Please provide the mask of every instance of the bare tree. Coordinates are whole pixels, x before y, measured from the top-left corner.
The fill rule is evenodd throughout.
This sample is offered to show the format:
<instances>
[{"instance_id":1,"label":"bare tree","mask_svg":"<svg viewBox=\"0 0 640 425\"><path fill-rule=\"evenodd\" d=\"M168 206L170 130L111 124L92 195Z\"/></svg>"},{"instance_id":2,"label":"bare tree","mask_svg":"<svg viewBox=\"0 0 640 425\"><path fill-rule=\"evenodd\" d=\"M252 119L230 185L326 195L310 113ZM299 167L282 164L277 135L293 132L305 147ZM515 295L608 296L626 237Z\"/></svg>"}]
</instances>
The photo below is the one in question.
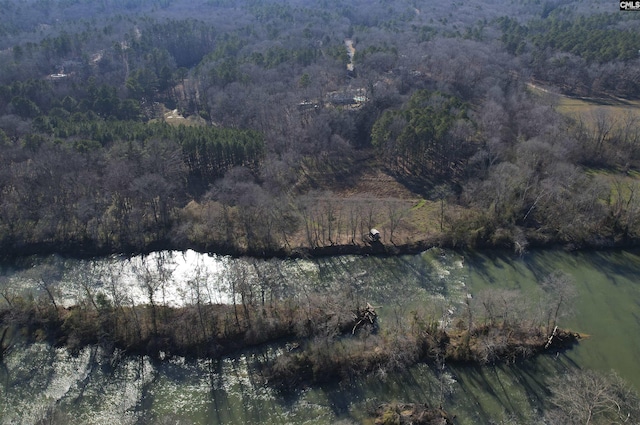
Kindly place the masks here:
<instances>
[{"instance_id":1,"label":"bare tree","mask_svg":"<svg viewBox=\"0 0 640 425\"><path fill-rule=\"evenodd\" d=\"M62 276L62 270L60 265L56 264L46 264L32 269L28 271L27 276L35 280L38 288L45 293L48 300L54 312L56 318L59 318L59 313L58 304L55 297L58 295L58 285Z\"/></svg>"},{"instance_id":2,"label":"bare tree","mask_svg":"<svg viewBox=\"0 0 640 425\"><path fill-rule=\"evenodd\" d=\"M340 213L336 207L335 203L328 197L324 203L324 207L326 214L326 218L328 238L329 243L333 246L338 242L340 229L339 227L340 219ZM336 234L334 239L334 230Z\"/></svg>"},{"instance_id":3,"label":"bare tree","mask_svg":"<svg viewBox=\"0 0 640 425\"><path fill-rule=\"evenodd\" d=\"M545 303L547 334L550 334L556 326L559 318L568 315L571 306L577 294L576 288L570 275L559 271L551 274L544 279L541 285L547 296Z\"/></svg>"},{"instance_id":4,"label":"bare tree","mask_svg":"<svg viewBox=\"0 0 640 425\"><path fill-rule=\"evenodd\" d=\"M154 259L147 257L141 258L141 264L137 267L136 272L141 286L146 293L151 310L152 328L154 336L158 334L158 317L157 298L159 294L162 298L162 304L166 306L166 285L169 281L173 272L172 266L173 264L169 257L168 259L164 253L158 253Z\"/></svg>"},{"instance_id":5,"label":"bare tree","mask_svg":"<svg viewBox=\"0 0 640 425\"><path fill-rule=\"evenodd\" d=\"M360 221L359 206L357 202L352 201L349 203L348 214L348 222L349 236L351 244L356 245L356 237L358 230L358 225Z\"/></svg>"},{"instance_id":6,"label":"bare tree","mask_svg":"<svg viewBox=\"0 0 640 425\"><path fill-rule=\"evenodd\" d=\"M445 207L447 198L453 194L449 186L445 184L437 185L434 191L440 202L440 206L439 223L441 233L444 229L445 213Z\"/></svg>"},{"instance_id":7,"label":"bare tree","mask_svg":"<svg viewBox=\"0 0 640 425\"><path fill-rule=\"evenodd\" d=\"M199 259L193 271L193 277L187 281L187 286L191 292L191 302L195 304L197 310L200 329L202 333L202 340L205 341L208 339L207 330L207 325L208 319L206 316L206 309L203 308L205 303L204 292L204 288L206 288L209 275L208 271L200 259Z\"/></svg>"},{"instance_id":8,"label":"bare tree","mask_svg":"<svg viewBox=\"0 0 640 425\"><path fill-rule=\"evenodd\" d=\"M394 234L397 229L401 223L406 217L408 215L408 211L400 201L392 201L390 200L385 202L386 206L387 213L387 217L389 221L389 241L394 244Z\"/></svg>"},{"instance_id":9,"label":"bare tree","mask_svg":"<svg viewBox=\"0 0 640 425\"><path fill-rule=\"evenodd\" d=\"M638 423L640 419L640 399L635 391L614 372L606 374L588 370L576 370L554 378L550 385L552 393L551 403L554 407L545 416L545 423L574 425Z\"/></svg>"},{"instance_id":10,"label":"bare tree","mask_svg":"<svg viewBox=\"0 0 640 425\"><path fill-rule=\"evenodd\" d=\"M471 303L471 310L475 311L474 316L483 320L491 328L503 325L508 326L516 324L522 324L529 315L527 313L527 304L524 300L519 292L514 290L505 289L501 290L486 290L481 292L474 297Z\"/></svg>"},{"instance_id":11,"label":"bare tree","mask_svg":"<svg viewBox=\"0 0 640 425\"><path fill-rule=\"evenodd\" d=\"M0 295L5 301L10 308L14 308L14 302L18 295L17 294L15 289L12 284L11 280L6 276L0 276Z\"/></svg>"},{"instance_id":12,"label":"bare tree","mask_svg":"<svg viewBox=\"0 0 640 425\"><path fill-rule=\"evenodd\" d=\"M620 121L615 130L615 134L614 138L619 145L618 149L620 158L619 160L621 165L626 168L632 164L629 163L638 159L640 144L640 119L635 113L629 112L622 115Z\"/></svg>"},{"instance_id":13,"label":"bare tree","mask_svg":"<svg viewBox=\"0 0 640 425\"><path fill-rule=\"evenodd\" d=\"M640 195L639 197L640 187L638 183L619 176L614 176L611 183L612 187L611 194L609 201L610 216L613 221L614 229L620 231L626 237L635 230L637 218L640 208Z\"/></svg>"},{"instance_id":14,"label":"bare tree","mask_svg":"<svg viewBox=\"0 0 640 425\"><path fill-rule=\"evenodd\" d=\"M100 278L94 274L95 264L93 264L89 267L83 267L74 271L74 273L71 279L76 285L79 285L86 298L86 301L96 310L100 310L96 302L96 283Z\"/></svg>"}]
</instances>

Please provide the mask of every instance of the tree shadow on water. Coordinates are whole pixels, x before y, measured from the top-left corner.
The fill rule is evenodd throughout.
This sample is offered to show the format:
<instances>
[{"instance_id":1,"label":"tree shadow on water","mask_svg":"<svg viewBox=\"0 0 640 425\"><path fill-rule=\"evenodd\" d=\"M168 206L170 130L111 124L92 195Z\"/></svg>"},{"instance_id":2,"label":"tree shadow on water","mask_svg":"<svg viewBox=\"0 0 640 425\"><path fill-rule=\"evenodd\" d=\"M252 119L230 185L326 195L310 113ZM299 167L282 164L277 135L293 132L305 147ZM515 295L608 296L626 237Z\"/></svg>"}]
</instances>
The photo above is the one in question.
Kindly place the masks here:
<instances>
[{"instance_id":1,"label":"tree shadow on water","mask_svg":"<svg viewBox=\"0 0 640 425\"><path fill-rule=\"evenodd\" d=\"M510 271L507 279L515 281L509 283L518 283L518 279L526 279L531 278L525 273L526 268L519 265L524 262L526 264L529 254L519 256L511 252L503 250L489 250L481 252L473 251L466 251L463 253L464 257L464 264L468 269L471 276L475 274L482 280L492 285L503 285L507 283L498 279L506 279L501 276Z\"/></svg>"},{"instance_id":2,"label":"tree shadow on water","mask_svg":"<svg viewBox=\"0 0 640 425\"><path fill-rule=\"evenodd\" d=\"M490 423L500 420L500 416L506 413L525 422L531 419L532 412L543 411L551 394L547 383L547 379L563 373L567 370L576 368L575 363L561 352L557 355L543 355L536 359L510 364L504 364L480 366L457 366L453 368L459 391L453 402L465 400L463 404L467 405L467 412L460 412L466 415L472 415L475 423Z\"/></svg>"},{"instance_id":3,"label":"tree shadow on water","mask_svg":"<svg viewBox=\"0 0 640 425\"><path fill-rule=\"evenodd\" d=\"M640 274L640 251L621 251L617 251L592 252L588 252L584 254L587 258L584 260L597 269L610 279L613 284L618 284L617 275L635 282Z\"/></svg>"},{"instance_id":4,"label":"tree shadow on water","mask_svg":"<svg viewBox=\"0 0 640 425\"><path fill-rule=\"evenodd\" d=\"M594 268L610 278L615 285L615 276L620 276L635 281L640 273L640 250L617 250L591 251L585 251L571 252L559 250L533 252L527 259L527 265L530 270L535 273L544 273L549 274L559 268L575 269Z\"/></svg>"},{"instance_id":5,"label":"tree shadow on water","mask_svg":"<svg viewBox=\"0 0 640 425\"><path fill-rule=\"evenodd\" d=\"M361 424L361 418L355 417L354 412L364 412L371 415L380 404L392 402L409 403L425 403L430 406L439 406L439 389L438 382L432 370L422 370L423 367L428 369L426 365L420 365L408 369L386 373L374 373L364 376L360 376L338 385L327 386L323 388L330 403L332 411L336 417L342 420L347 419Z\"/></svg>"}]
</instances>

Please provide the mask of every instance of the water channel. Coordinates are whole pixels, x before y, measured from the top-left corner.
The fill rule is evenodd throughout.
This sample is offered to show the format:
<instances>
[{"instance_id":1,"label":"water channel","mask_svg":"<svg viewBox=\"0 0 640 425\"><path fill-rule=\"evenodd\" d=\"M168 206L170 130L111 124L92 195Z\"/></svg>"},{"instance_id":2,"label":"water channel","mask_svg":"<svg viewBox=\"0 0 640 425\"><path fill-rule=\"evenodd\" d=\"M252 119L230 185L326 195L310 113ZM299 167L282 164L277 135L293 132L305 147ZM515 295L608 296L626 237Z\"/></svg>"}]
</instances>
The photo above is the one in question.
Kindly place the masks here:
<instances>
[{"instance_id":1,"label":"water channel","mask_svg":"<svg viewBox=\"0 0 640 425\"><path fill-rule=\"evenodd\" d=\"M220 361L174 359L162 362L119 354L106 355L97 347L86 348L75 354L44 344L22 344L18 335L13 336L14 344L0 364L0 424L35 423L47 418L47 423L118 424L301 424L366 423L369 410L384 401L442 403L447 410L457 415L456 424L492 423L511 416L523 422L545 408L549 378L570 368L613 370L640 391L640 365L636 359L640 349L640 254L630 251L574 253L559 251L536 251L517 258L507 253L468 253L433 249L418 255L385 258L348 256L303 260L272 260L238 259L187 252L163 252L131 258L112 257L94 260L70 260L57 257L33 258L1 266L0 289L38 297L46 284L61 304L73 305L92 291L133 303L148 303L148 285L154 281L154 302L180 306L193 302L195 284L207 295L207 303L232 302L228 281L239 277L256 285L267 285L279 296L298 296L312 292L336 292L347 288L379 308L381 325L420 305L434 305L444 316L463 308L466 297L501 289L514 289L533 301L540 295L539 282L554 271L563 270L575 280L578 296L573 314L559 324L591 336L570 351L512 365L477 367L446 366L444 372L434 371L433 366L419 365L400 373L377 373L345 383L305 389L296 394L283 396L255 380L250 371L254 357L274 354L276 347L244 352Z\"/></svg>"}]
</instances>

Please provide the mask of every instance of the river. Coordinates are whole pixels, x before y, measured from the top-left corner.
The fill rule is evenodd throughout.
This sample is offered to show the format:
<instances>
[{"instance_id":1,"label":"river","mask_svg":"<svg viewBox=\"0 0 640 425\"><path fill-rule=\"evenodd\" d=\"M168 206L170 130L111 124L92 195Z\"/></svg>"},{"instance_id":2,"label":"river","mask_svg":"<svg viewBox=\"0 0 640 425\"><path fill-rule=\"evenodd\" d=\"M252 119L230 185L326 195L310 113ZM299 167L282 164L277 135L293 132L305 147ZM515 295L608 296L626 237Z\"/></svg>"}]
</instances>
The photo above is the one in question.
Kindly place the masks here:
<instances>
[{"instance_id":1,"label":"river","mask_svg":"<svg viewBox=\"0 0 640 425\"><path fill-rule=\"evenodd\" d=\"M247 351L218 361L174 359L166 362L117 354L107 355L96 347L88 347L75 354L44 344L22 344L18 334L11 337L13 345L0 365L0 424L39 422L89 424L245 424L256 423L291 424L367 423L368 412L382 401L442 403L463 424L487 423L512 418L523 421L545 408L549 379L556 374L575 367L615 372L640 390L640 365L636 360L640 349L640 255L629 251L572 253L560 251L536 251L517 257L500 252L474 253L434 249L418 255L385 258L349 256L302 260L272 260L238 259L187 252L162 252L130 258L114 257L92 260L73 260L56 257L32 258L1 266L0 290L39 297L45 284L61 304L72 305L92 292L134 303L147 303L151 292L156 304L184 305L194 301L194 286L207 295L207 302L232 302L229 281L240 278L267 289L275 296L298 296L312 292L339 291L348 288L363 300L379 307L381 325L420 305L435 305L444 316L464 307L464 300L488 290L513 289L533 300L540 294L539 281L558 269L571 275L579 292L573 314L561 320L560 325L591 335L570 351L512 365L466 367L446 365L443 372L421 364L401 373L377 373L345 383L305 389L297 394L284 396L259 383L251 372L254 358L277 355L278 347ZM149 282L154 282L153 292L148 291Z\"/></svg>"}]
</instances>

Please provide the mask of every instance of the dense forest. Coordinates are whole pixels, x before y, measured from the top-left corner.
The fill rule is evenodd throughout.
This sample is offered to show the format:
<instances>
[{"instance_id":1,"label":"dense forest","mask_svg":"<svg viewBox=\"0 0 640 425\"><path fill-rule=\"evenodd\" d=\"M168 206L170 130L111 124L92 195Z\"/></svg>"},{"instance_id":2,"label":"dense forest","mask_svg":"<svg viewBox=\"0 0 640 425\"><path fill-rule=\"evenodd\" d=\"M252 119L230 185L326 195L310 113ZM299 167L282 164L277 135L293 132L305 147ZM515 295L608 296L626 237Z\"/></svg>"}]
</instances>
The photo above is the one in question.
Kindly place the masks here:
<instances>
[{"instance_id":1,"label":"dense forest","mask_svg":"<svg viewBox=\"0 0 640 425\"><path fill-rule=\"evenodd\" d=\"M254 0L186 2L161 0L44 0L20 2L4 0L0 11L0 246L5 255L56 251L80 254L145 251L162 247L260 255L289 255L329 247L367 247L369 228L382 230L381 246L502 246L521 252L531 245L606 246L636 244L640 235L637 170L640 158L640 121L631 110L640 94L638 16L598 2L528 1L506 5L498 1L474 1L448 5L421 0L376 3L327 0L318 2ZM569 96L630 106L625 114L606 108L571 116L561 113L559 105Z\"/></svg>"}]
</instances>

